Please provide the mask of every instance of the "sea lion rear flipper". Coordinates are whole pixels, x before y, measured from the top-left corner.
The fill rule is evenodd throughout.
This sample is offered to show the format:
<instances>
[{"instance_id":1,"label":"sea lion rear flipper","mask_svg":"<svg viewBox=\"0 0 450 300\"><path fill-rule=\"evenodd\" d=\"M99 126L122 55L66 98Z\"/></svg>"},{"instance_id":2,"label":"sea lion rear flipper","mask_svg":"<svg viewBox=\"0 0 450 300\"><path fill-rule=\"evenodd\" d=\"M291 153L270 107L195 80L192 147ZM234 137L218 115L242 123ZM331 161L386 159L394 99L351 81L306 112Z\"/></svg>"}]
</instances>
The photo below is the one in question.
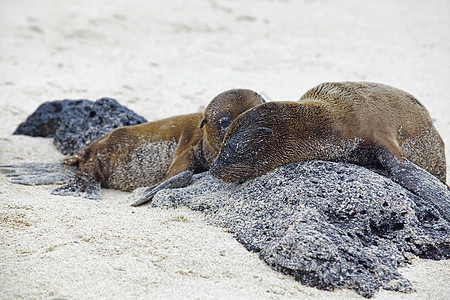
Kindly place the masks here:
<instances>
[{"instance_id":1,"label":"sea lion rear flipper","mask_svg":"<svg viewBox=\"0 0 450 300\"><path fill-rule=\"evenodd\" d=\"M8 178L14 183L28 185L35 185L48 184L61 183L65 182L74 175L76 168L59 162L54 162L52 163L26 163L14 165L8 165L0 166L0 170L5 173Z\"/></svg>"},{"instance_id":2,"label":"sea lion rear flipper","mask_svg":"<svg viewBox=\"0 0 450 300\"><path fill-rule=\"evenodd\" d=\"M391 179L422 198L440 213L442 217L448 221L450 221L450 188L443 183L434 176L429 173L408 160L401 161L393 154L386 149L381 147L376 150L376 154L379 160L388 172Z\"/></svg>"},{"instance_id":3,"label":"sea lion rear flipper","mask_svg":"<svg viewBox=\"0 0 450 300\"><path fill-rule=\"evenodd\" d=\"M161 183L154 187L147 188L142 191L138 196L138 200L132 203L131 206L135 207L145 203L152 200L153 196L159 191L164 189L179 188L187 186L191 182L194 171L188 169L173 176L165 180Z\"/></svg>"},{"instance_id":4,"label":"sea lion rear flipper","mask_svg":"<svg viewBox=\"0 0 450 300\"><path fill-rule=\"evenodd\" d=\"M53 190L52 193L53 195L81 197L89 199L99 199L101 196L101 186L99 182L90 176L86 174L78 174L73 177L65 184Z\"/></svg>"}]
</instances>

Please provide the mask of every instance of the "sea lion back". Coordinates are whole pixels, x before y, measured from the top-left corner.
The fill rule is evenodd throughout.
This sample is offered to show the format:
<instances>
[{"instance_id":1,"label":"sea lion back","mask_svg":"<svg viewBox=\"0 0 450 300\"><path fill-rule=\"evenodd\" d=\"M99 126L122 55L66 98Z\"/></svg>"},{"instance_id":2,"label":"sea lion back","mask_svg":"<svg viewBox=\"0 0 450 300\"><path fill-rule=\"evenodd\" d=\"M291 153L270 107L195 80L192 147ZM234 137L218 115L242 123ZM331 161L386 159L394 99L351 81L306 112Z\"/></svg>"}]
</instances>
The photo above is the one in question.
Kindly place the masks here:
<instances>
[{"instance_id":1,"label":"sea lion back","mask_svg":"<svg viewBox=\"0 0 450 300\"><path fill-rule=\"evenodd\" d=\"M366 82L322 83L308 91L300 98L299 103L305 103L318 102L325 106L334 116L342 131L342 135L347 138L358 136L364 139L366 145L385 147L399 158L404 157L418 165L445 182L446 178L446 165L444 144L442 139L433 125L432 120L426 108L412 95L399 89L382 84Z\"/></svg>"}]
</instances>

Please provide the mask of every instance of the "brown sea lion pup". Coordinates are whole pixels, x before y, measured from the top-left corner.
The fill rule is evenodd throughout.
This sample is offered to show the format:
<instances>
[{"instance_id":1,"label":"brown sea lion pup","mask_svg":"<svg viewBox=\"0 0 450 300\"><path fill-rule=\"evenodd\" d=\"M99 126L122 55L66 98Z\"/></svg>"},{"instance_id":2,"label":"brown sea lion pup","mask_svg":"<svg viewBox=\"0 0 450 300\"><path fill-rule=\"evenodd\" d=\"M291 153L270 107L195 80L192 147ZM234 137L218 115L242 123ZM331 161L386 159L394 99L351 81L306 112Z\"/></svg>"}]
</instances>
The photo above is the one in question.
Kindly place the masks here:
<instances>
[{"instance_id":1,"label":"brown sea lion pup","mask_svg":"<svg viewBox=\"0 0 450 300\"><path fill-rule=\"evenodd\" d=\"M263 174L281 165L313 159L350 162L362 165L371 164L381 164L391 178L415 193L426 198L435 205L446 218L450 216L450 195L446 182L446 165L444 143L432 123L431 117L424 106L410 94L395 88L381 84L360 82L343 82L339 83L323 83L306 92L298 102L272 102L260 105L242 114L231 124L225 137L223 147L210 170L213 176L225 182L242 182Z\"/></svg>"},{"instance_id":2,"label":"brown sea lion pup","mask_svg":"<svg viewBox=\"0 0 450 300\"><path fill-rule=\"evenodd\" d=\"M235 118L243 112L255 106L263 103L262 97L254 91L243 89L234 89L219 94L210 102L203 114L199 113L177 116L153 122L118 128L103 136L95 141L75 155L65 160L65 166L76 166L76 173L68 182L53 191L52 194L79 196L87 198L96 199L101 196L100 187L130 191L140 187L148 187L141 198L131 205L135 206L150 200L157 191L164 188L184 186L188 184L193 174L207 170L216 157L220 149L222 141L228 127ZM40 179L34 182L27 181L26 183L36 184ZM15 181L21 183L19 179Z\"/></svg>"}]
</instances>

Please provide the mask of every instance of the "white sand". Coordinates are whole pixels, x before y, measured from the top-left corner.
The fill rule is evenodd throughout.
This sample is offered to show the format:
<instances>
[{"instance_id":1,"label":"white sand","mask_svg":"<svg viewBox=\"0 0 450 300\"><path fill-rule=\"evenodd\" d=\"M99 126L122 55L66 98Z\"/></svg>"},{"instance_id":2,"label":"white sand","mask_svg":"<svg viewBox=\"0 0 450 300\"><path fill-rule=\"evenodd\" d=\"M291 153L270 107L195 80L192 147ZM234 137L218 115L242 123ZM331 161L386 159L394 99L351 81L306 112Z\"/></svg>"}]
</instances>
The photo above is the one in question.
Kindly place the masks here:
<instances>
[{"instance_id":1,"label":"white sand","mask_svg":"<svg viewBox=\"0 0 450 300\"><path fill-rule=\"evenodd\" d=\"M1 0L0 8L0 164L34 161L54 161L62 157L47 139L11 135L17 125L46 100L112 97L150 120L178 114L200 111L216 94L229 88L244 87L263 93L273 100L296 100L306 90L323 81L364 80L389 84L412 93L426 105L445 141L450 144L450 1L361 1L357 0L333 1L114 1L59 1ZM207 225L201 215L186 209L163 210L144 207L130 208L127 193L105 189L102 201L91 201L77 198L52 196L50 192L55 186L22 186L9 183L4 175L0 175L0 299L188 298L193 299L220 298L260 299L264 298L337 299L357 299L362 298L350 290L326 292L304 286L289 277L274 271L254 254L247 251L223 229ZM377 294L376 299L447 299L450 292L450 262L415 259L413 265L400 269L418 291L411 295L382 291Z\"/></svg>"}]
</instances>

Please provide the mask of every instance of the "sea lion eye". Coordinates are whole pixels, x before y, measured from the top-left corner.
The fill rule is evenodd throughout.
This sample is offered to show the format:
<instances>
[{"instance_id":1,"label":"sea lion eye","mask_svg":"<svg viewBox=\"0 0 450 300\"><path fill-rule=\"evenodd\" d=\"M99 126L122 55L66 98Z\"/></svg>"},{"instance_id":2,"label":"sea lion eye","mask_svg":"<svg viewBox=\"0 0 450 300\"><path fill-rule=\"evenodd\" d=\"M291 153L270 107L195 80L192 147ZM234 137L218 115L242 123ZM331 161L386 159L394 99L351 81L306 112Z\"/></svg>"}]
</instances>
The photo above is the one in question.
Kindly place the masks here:
<instances>
[{"instance_id":1,"label":"sea lion eye","mask_svg":"<svg viewBox=\"0 0 450 300\"><path fill-rule=\"evenodd\" d=\"M272 134L273 132L273 130L269 128L265 127L257 127L257 130L260 131L261 131Z\"/></svg>"},{"instance_id":2,"label":"sea lion eye","mask_svg":"<svg viewBox=\"0 0 450 300\"><path fill-rule=\"evenodd\" d=\"M225 116L223 117L218 120L220 129L222 130L226 130L229 126L231 123L231 118L229 116Z\"/></svg>"}]
</instances>

